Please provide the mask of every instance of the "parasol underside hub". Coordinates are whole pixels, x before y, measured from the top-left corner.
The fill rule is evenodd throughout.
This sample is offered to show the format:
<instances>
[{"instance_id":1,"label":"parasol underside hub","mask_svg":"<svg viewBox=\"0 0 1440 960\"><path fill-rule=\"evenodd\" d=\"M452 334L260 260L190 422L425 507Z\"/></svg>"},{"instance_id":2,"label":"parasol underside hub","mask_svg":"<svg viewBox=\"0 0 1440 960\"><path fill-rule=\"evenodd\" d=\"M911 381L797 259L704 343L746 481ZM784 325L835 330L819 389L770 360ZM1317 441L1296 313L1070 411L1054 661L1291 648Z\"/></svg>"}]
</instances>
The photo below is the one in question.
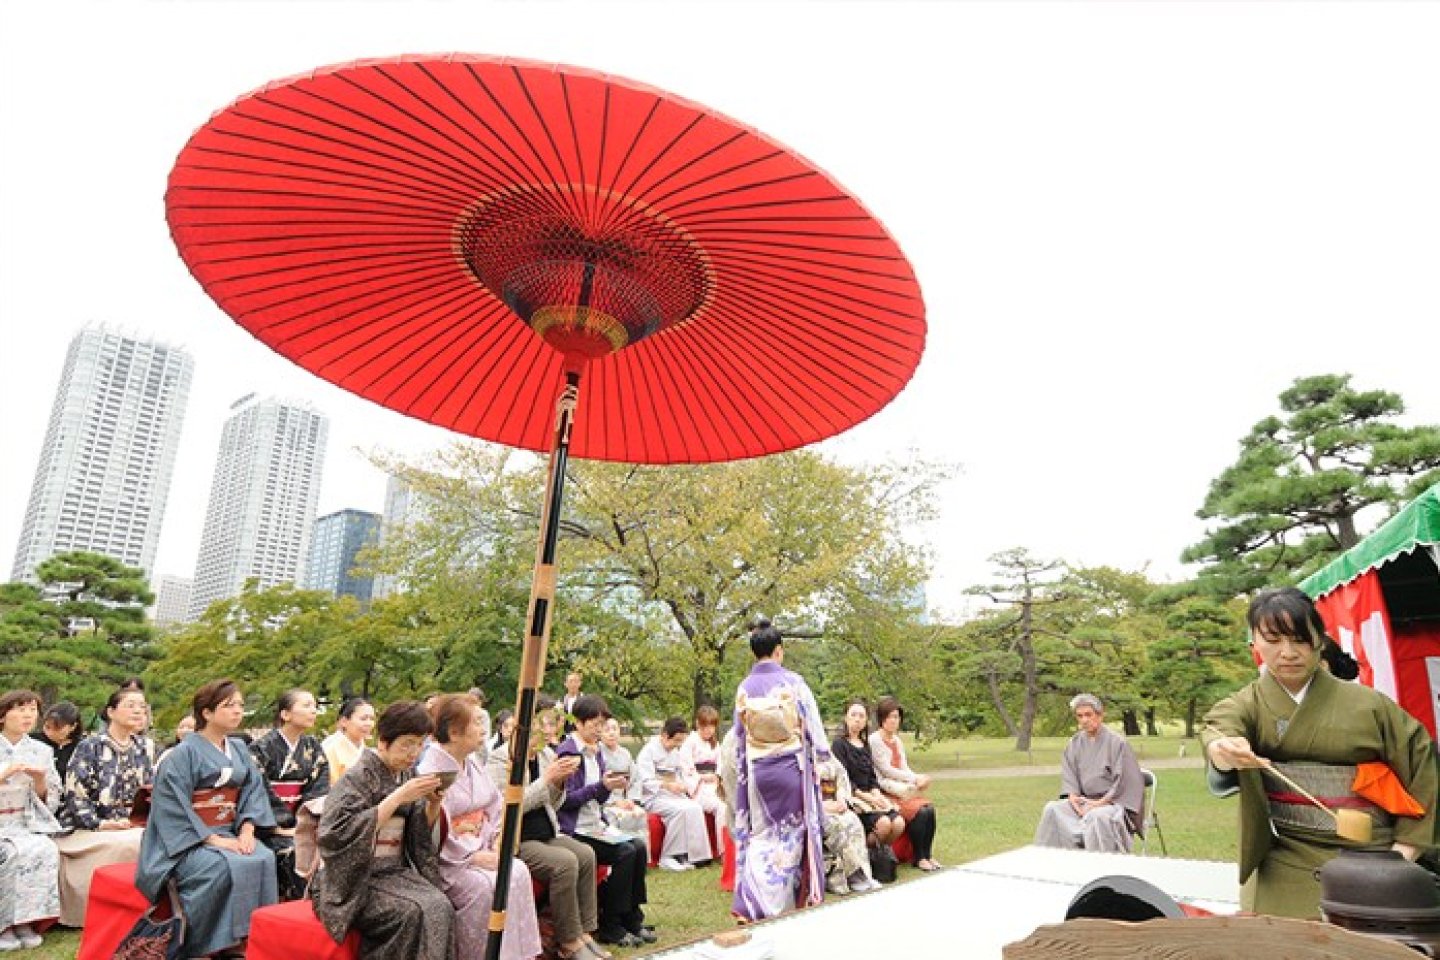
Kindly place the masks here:
<instances>
[{"instance_id":1,"label":"parasol underside hub","mask_svg":"<svg viewBox=\"0 0 1440 960\"><path fill-rule=\"evenodd\" d=\"M662 330L689 320L705 305L713 285L709 261L695 239L674 222L638 201L591 187L552 184L516 186L482 199L467 209L456 225L456 252L470 273L545 341L568 358L581 361L608 355Z\"/></svg>"}]
</instances>

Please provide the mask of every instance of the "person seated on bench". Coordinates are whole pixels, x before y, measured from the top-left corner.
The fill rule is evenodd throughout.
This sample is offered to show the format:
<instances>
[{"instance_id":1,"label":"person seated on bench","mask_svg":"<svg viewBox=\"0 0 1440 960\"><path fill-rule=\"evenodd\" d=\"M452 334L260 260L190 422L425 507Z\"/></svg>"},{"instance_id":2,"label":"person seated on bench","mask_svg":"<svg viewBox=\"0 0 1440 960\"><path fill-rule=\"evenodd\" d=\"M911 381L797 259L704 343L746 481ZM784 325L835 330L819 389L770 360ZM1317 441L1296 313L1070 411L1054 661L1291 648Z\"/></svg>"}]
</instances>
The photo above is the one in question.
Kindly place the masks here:
<instances>
[{"instance_id":1,"label":"person seated on bench","mask_svg":"<svg viewBox=\"0 0 1440 960\"><path fill-rule=\"evenodd\" d=\"M92 875L99 866L138 861L147 810L133 809L142 789L151 786L154 772L146 738L142 734L148 719L145 693L135 689L120 689L110 695L104 712L109 719L105 730L85 737L76 747L66 771L64 800L57 816L62 826L74 831L55 840L61 856L61 923L67 926L83 927ZM148 796L141 801L148 808Z\"/></svg>"},{"instance_id":2,"label":"person seated on bench","mask_svg":"<svg viewBox=\"0 0 1440 960\"><path fill-rule=\"evenodd\" d=\"M364 751L328 793L316 840L323 861L313 877L309 893L317 915L337 944L354 928L362 934L361 960L451 960L455 911L442 889L431 833L441 818L443 794L437 774L411 776L424 739L433 727L423 704L408 700L390 704L377 721L377 748Z\"/></svg>"},{"instance_id":3,"label":"person seated on bench","mask_svg":"<svg viewBox=\"0 0 1440 960\"><path fill-rule=\"evenodd\" d=\"M703 705L697 709L695 716L695 727L682 745L681 751L693 773L692 778L687 784L690 788L690 794L700 805L706 813L719 815L725 806L718 794L719 779L718 766L720 747L718 732L719 714L715 706Z\"/></svg>"},{"instance_id":4,"label":"person seated on bench","mask_svg":"<svg viewBox=\"0 0 1440 960\"><path fill-rule=\"evenodd\" d=\"M1142 814L1144 786L1139 765L1128 742L1103 724L1103 703L1093 694L1081 693L1069 701L1079 728L1062 755L1062 798L1046 804L1033 841L1036 845L1083 849L1102 852L1129 852L1132 833L1139 827Z\"/></svg>"},{"instance_id":5,"label":"person seated on bench","mask_svg":"<svg viewBox=\"0 0 1440 960\"><path fill-rule=\"evenodd\" d=\"M844 768L852 788L850 806L857 814L866 831L867 846L889 846L905 832L905 824L897 804L881 790L868 740L869 710L863 699L851 699L846 703L842 729L831 744L831 752Z\"/></svg>"},{"instance_id":6,"label":"person seated on bench","mask_svg":"<svg viewBox=\"0 0 1440 960\"><path fill-rule=\"evenodd\" d=\"M691 869L712 859L704 809L690 795L688 781L694 775L680 749L688 733L687 723L683 717L673 716L665 721L660 732L643 747L635 764L642 802L646 810L661 817L666 825L658 862L661 869L676 871Z\"/></svg>"},{"instance_id":7,"label":"person seated on bench","mask_svg":"<svg viewBox=\"0 0 1440 960\"><path fill-rule=\"evenodd\" d=\"M172 881L185 914L184 955L188 957L211 955L241 957L253 910L278 901L275 861L270 850L256 841L255 829L275 826L263 778L254 765L245 742L235 735L244 721L244 697L235 682L224 678L203 685L191 701L197 730L178 745L156 771L151 808L142 839L134 885L152 903L157 903Z\"/></svg>"},{"instance_id":8,"label":"person seated on bench","mask_svg":"<svg viewBox=\"0 0 1440 960\"><path fill-rule=\"evenodd\" d=\"M261 832L261 841L275 853L280 898L287 901L302 899L308 881L299 875L296 866L296 843L297 813L301 805L324 797L330 789L328 762L320 741L309 733L316 721L318 706L313 693L299 689L292 689L283 693L277 702L274 727L250 745L251 755L267 781L269 802L277 825L275 829Z\"/></svg>"},{"instance_id":9,"label":"person seated on bench","mask_svg":"<svg viewBox=\"0 0 1440 960\"><path fill-rule=\"evenodd\" d=\"M420 775L454 773L454 782L445 789L443 807L446 817L445 838L439 852L439 870L445 892L456 909L456 956L463 958L480 958L485 952L494 895L504 806L500 792L484 768L485 721L478 701L467 694L439 696L430 706L435 738L421 757L417 770ZM516 860L511 868L501 960L530 960L542 951L530 873L523 860Z\"/></svg>"},{"instance_id":10,"label":"person seated on bench","mask_svg":"<svg viewBox=\"0 0 1440 960\"><path fill-rule=\"evenodd\" d=\"M59 855L51 837L61 829L53 814L60 800L61 785L54 767L52 748L29 736L39 719L40 695L24 689L7 691L0 699L0 950L9 951L39 947L43 940L35 925L45 926L61 913L58 887Z\"/></svg>"}]
</instances>

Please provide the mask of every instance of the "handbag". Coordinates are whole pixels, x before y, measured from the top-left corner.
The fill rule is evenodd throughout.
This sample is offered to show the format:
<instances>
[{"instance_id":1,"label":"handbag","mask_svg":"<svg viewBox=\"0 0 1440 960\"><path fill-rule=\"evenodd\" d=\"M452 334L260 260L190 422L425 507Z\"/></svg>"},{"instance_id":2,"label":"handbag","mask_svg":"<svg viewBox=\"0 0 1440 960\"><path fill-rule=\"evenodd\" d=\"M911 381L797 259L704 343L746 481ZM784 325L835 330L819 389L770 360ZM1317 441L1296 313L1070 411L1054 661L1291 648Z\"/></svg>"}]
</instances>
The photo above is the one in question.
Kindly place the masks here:
<instances>
[{"instance_id":1,"label":"handbag","mask_svg":"<svg viewBox=\"0 0 1440 960\"><path fill-rule=\"evenodd\" d=\"M873 879L883 884L895 883L897 876L898 861L890 846L886 844L882 844L869 848L869 860Z\"/></svg>"},{"instance_id":2,"label":"handbag","mask_svg":"<svg viewBox=\"0 0 1440 960\"><path fill-rule=\"evenodd\" d=\"M169 893L175 915L165 919L157 919L153 916L159 905L150 906L115 948L114 960L178 960L182 957L186 928L186 922L174 885L168 885Z\"/></svg>"}]
</instances>

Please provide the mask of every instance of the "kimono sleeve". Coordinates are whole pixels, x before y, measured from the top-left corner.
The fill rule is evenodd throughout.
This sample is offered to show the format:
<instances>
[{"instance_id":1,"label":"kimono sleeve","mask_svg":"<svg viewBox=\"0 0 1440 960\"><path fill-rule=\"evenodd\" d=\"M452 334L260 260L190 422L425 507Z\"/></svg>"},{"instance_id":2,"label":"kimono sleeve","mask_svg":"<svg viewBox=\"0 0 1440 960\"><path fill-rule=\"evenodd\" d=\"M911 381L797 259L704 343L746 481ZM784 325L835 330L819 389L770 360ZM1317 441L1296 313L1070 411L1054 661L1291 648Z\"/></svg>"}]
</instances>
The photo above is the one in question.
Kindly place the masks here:
<instances>
[{"instance_id":1,"label":"kimono sleeve","mask_svg":"<svg viewBox=\"0 0 1440 960\"><path fill-rule=\"evenodd\" d=\"M302 801L308 801L328 794L330 787L329 767L328 760L318 741L313 738L308 738L303 745L311 761L311 771L302 793Z\"/></svg>"},{"instance_id":2,"label":"kimono sleeve","mask_svg":"<svg viewBox=\"0 0 1440 960\"><path fill-rule=\"evenodd\" d=\"M1068 797L1080 795L1082 778L1079 768L1077 740L1071 738L1062 754L1061 765L1061 795Z\"/></svg>"},{"instance_id":3,"label":"kimono sleeve","mask_svg":"<svg viewBox=\"0 0 1440 960\"><path fill-rule=\"evenodd\" d=\"M102 819L94 803L102 774L99 754L99 741L93 738L87 738L76 746L67 768L65 787L67 825L84 830L98 830Z\"/></svg>"},{"instance_id":4,"label":"kimono sleeve","mask_svg":"<svg viewBox=\"0 0 1440 960\"><path fill-rule=\"evenodd\" d=\"M288 829L296 826L295 816L274 790L270 783L270 758L266 754L269 734L248 745L248 752L253 765L260 775L263 783L266 796L275 825L280 828Z\"/></svg>"},{"instance_id":5,"label":"kimono sleeve","mask_svg":"<svg viewBox=\"0 0 1440 960\"><path fill-rule=\"evenodd\" d=\"M1422 817L1397 817L1395 825L1395 839L1399 842L1424 848L1436 847L1437 798L1440 794L1440 775L1437 771L1434 743L1423 725L1397 705L1386 701L1382 707L1384 714L1384 739L1387 751L1386 761L1405 785L1407 791L1426 808Z\"/></svg>"},{"instance_id":6,"label":"kimono sleeve","mask_svg":"<svg viewBox=\"0 0 1440 960\"><path fill-rule=\"evenodd\" d=\"M275 828L276 821L271 804L272 793L266 779L257 766L243 741L232 740L233 752L237 765L246 768L246 775L239 788L235 824L236 829L248 822L259 828Z\"/></svg>"},{"instance_id":7,"label":"kimono sleeve","mask_svg":"<svg viewBox=\"0 0 1440 960\"><path fill-rule=\"evenodd\" d=\"M642 801L649 801L660 793L660 780L657 770L655 759L656 752L652 747L655 741L651 740L640 752L634 763L634 778L639 786Z\"/></svg>"},{"instance_id":8,"label":"kimono sleeve","mask_svg":"<svg viewBox=\"0 0 1440 960\"><path fill-rule=\"evenodd\" d=\"M46 796L44 802L50 813L54 814L58 809L63 798L63 786L56 769L54 752L48 745L36 742L44 759L39 763L45 767Z\"/></svg>"},{"instance_id":9,"label":"kimono sleeve","mask_svg":"<svg viewBox=\"0 0 1440 960\"><path fill-rule=\"evenodd\" d=\"M797 702L801 717L801 721L806 731L814 756L822 760L830 756L827 735L816 700L808 685L797 676Z\"/></svg>"},{"instance_id":10,"label":"kimono sleeve","mask_svg":"<svg viewBox=\"0 0 1440 960\"><path fill-rule=\"evenodd\" d=\"M153 790L151 811L147 823L144 842L157 844L167 858L173 859L205 842L206 838L217 830L205 824L195 812L192 805L192 797L199 774L195 768L195 750L177 748L157 772Z\"/></svg>"}]
</instances>

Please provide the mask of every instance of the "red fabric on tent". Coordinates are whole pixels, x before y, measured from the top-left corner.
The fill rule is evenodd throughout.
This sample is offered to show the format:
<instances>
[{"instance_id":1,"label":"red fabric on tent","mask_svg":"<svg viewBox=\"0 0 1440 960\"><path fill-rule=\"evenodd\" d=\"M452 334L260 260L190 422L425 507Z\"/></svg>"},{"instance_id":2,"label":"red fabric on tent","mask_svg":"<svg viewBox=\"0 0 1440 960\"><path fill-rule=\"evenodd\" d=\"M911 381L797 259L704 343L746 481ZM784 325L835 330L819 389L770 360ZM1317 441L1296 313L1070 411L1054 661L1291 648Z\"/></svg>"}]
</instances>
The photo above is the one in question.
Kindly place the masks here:
<instances>
[{"instance_id":1,"label":"red fabric on tent","mask_svg":"<svg viewBox=\"0 0 1440 960\"><path fill-rule=\"evenodd\" d=\"M1397 673L1392 641L1393 634L1377 570L1371 570L1316 601L1316 606L1325 622L1329 634L1358 661L1360 668L1359 681L1383 692L1404 705L1400 698L1396 680Z\"/></svg>"},{"instance_id":2,"label":"red fabric on tent","mask_svg":"<svg viewBox=\"0 0 1440 960\"><path fill-rule=\"evenodd\" d=\"M859 201L806 160L749 127L662 91L593 71L513 59L454 54L363 62L322 69L257 90L218 113L183 147L165 197L172 235L190 271L224 310L263 343L320 377L384 406L462 433L532 450L549 449L555 397L566 369L584 367L571 455L638 463L714 462L792 449L837 434L877 412L905 386L918 364L925 337L924 307L914 273L893 239Z\"/></svg>"},{"instance_id":3,"label":"red fabric on tent","mask_svg":"<svg viewBox=\"0 0 1440 960\"><path fill-rule=\"evenodd\" d=\"M1398 686L1398 701L1405 709L1424 723L1434 737L1437 733L1437 715L1440 711L1437 699L1440 695L1440 675L1433 679L1428 661L1432 658L1440 658L1440 623L1422 622L1395 626L1393 649Z\"/></svg>"}]
</instances>

